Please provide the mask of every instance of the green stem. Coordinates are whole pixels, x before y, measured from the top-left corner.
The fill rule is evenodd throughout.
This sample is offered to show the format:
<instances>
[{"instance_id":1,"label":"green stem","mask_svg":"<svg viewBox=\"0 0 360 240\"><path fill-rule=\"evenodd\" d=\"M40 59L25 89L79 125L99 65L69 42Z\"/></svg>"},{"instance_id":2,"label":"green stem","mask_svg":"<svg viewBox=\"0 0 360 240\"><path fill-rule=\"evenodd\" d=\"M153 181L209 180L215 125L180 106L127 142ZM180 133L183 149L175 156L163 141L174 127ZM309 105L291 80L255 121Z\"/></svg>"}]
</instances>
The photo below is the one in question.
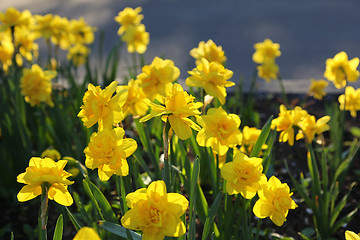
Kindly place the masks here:
<instances>
[{"instance_id":1,"label":"green stem","mask_svg":"<svg viewBox=\"0 0 360 240\"><path fill-rule=\"evenodd\" d=\"M164 176L163 176L167 189L168 192L171 191L171 177L169 161L169 139L168 135L170 127L170 124L168 120L164 123L163 131L163 135L164 153Z\"/></svg>"},{"instance_id":2,"label":"green stem","mask_svg":"<svg viewBox=\"0 0 360 240\"><path fill-rule=\"evenodd\" d=\"M287 97L287 96L284 85L282 78L279 76L278 75L278 80L281 90L282 97L284 102L287 107L289 107L289 103Z\"/></svg>"},{"instance_id":3,"label":"green stem","mask_svg":"<svg viewBox=\"0 0 360 240\"><path fill-rule=\"evenodd\" d=\"M48 210L48 190L49 188L48 183L44 182L41 186L42 189L41 200L40 214L41 228L39 234L39 239L42 240L46 240L47 238L47 229L46 224L47 226L48 213L47 208Z\"/></svg>"},{"instance_id":4,"label":"green stem","mask_svg":"<svg viewBox=\"0 0 360 240\"><path fill-rule=\"evenodd\" d=\"M124 196L122 193L123 187L122 189L122 185L121 182L122 184L121 178L123 177L116 175L115 178L117 190L118 196L119 198L120 212L122 216L125 214L124 204L124 200L123 196Z\"/></svg>"}]
</instances>

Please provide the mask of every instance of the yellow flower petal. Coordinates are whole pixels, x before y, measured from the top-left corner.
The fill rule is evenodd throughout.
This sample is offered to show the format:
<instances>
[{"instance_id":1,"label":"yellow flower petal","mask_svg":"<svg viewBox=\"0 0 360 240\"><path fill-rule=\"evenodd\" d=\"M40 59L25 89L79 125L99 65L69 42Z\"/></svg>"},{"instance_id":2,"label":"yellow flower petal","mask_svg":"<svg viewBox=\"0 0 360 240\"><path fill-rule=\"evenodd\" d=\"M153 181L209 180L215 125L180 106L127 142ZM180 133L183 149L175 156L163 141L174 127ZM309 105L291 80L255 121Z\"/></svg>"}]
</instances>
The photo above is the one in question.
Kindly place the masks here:
<instances>
[{"instance_id":1,"label":"yellow flower petal","mask_svg":"<svg viewBox=\"0 0 360 240\"><path fill-rule=\"evenodd\" d=\"M101 239L94 229L89 227L82 227L77 233L73 239L74 240L101 240Z\"/></svg>"},{"instance_id":2,"label":"yellow flower petal","mask_svg":"<svg viewBox=\"0 0 360 240\"><path fill-rule=\"evenodd\" d=\"M19 192L17 195L17 198L19 202L22 202L30 200L42 194L42 190L41 186L37 186L25 185Z\"/></svg>"},{"instance_id":3,"label":"yellow flower petal","mask_svg":"<svg viewBox=\"0 0 360 240\"><path fill-rule=\"evenodd\" d=\"M65 186L61 184L52 184L50 188L48 193L49 199L54 200L58 203L64 206L71 206L73 202L73 199L69 192Z\"/></svg>"}]
</instances>

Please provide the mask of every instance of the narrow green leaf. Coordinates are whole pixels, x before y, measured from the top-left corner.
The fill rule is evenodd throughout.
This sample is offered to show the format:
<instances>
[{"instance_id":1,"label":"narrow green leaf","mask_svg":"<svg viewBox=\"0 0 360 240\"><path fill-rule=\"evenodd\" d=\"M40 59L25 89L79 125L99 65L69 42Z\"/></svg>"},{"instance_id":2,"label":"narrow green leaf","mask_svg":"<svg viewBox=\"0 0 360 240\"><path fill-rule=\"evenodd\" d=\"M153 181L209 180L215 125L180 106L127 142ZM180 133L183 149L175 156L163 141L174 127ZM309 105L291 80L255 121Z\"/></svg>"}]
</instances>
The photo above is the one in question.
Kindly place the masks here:
<instances>
[{"instance_id":1,"label":"narrow green leaf","mask_svg":"<svg viewBox=\"0 0 360 240\"><path fill-rule=\"evenodd\" d=\"M254 146L252 151L250 157L258 157L263 145L268 137L268 136L270 132L271 123L273 118L273 116L271 116L266 123L262 129L262 130L256 143Z\"/></svg>"},{"instance_id":2,"label":"narrow green leaf","mask_svg":"<svg viewBox=\"0 0 360 240\"><path fill-rule=\"evenodd\" d=\"M221 203L222 197L222 192L219 192L214 201L209 211L209 215L207 217L205 221L204 227L203 229L202 240L206 240L210 232L211 226L212 225L216 214Z\"/></svg>"},{"instance_id":3,"label":"narrow green leaf","mask_svg":"<svg viewBox=\"0 0 360 240\"><path fill-rule=\"evenodd\" d=\"M103 216L104 216L104 219L109 222L118 222L118 219L117 219L115 214L112 209L110 204L107 200L106 198L96 185L91 182L90 183L90 187L98 203Z\"/></svg>"},{"instance_id":4,"label":"narrow green leaf","mask_svg":"<svg viewBox=\"0 0 360 240\"><path fill-rule=\"evenodd\" d=\"M196 196L197 194L196 187L198 184L198 180L200 169L200 162L198 158L196 158L193 165L193 170L191 175L190 188L190 197L189 220L189 225L190 225L189 229L189 233L190 239L193 239L194 235L195 237L196 226L195 222L196 218L195 219L196 210L195 212L196 200Z\"/></svg>"},{"instance_id":5,"label":"narrow green leaf","mask_svg":"<svg viewBox=\"0 0 360 240\"><path fill-rule=\"evenodd\" d=\"M90 180L88 179L84 179L83 182L83 186L85 191L90 199L92 204L93 204L96 209L98 213L101 218L101 219L105 220L105 219L100 208L98 203L91 190L88 182L90 182Z\"/></svg>"},{"instance_id":6,"label":"narrow green leaf","mask_svg":"<svg viewBox=\"0 0 360 240\"><path fill-rule=\"evenodd\" d=\"M54 233L53 240L62 240L63 232L63 216L61 213L57 220L55 229Z\"/></svg>"},{"instance_id":7,"label":"narrow green leaf","mask_svg":"<svg viewBox=\"0 0 360 240\"><path fill-rule=\"evenodd\" d=\"M124 238L127 239L128 237L126 232L129 231L133 240L140 240L142 239L141 235L131 230L129 230L125 228L120 225L110 222L103 221L99 221L98 224L100 227L116 235Z\"/></svg>"},{"instance_id":8,"label":"narrow green leaf","mask_svg":"<svg viewBox=\"0 0 360 240\"><path fill-rule=\"evenodd\" d=\"M65 208L67 213L70 219L73 224L74 228L75 226L76 231L80 231L78 230L82 227L77 220L72 214L68 208L66 206Z\"/></svg>"},{"instance_id":9,"label":"narrow green leaf","mask_svg":"<svg viewBox=\"0 0 360 240\"><path fill-rule=\"evenodd\" d=\"M348 159L346 160L345 160L337 167L334 177L334 181L338 181L337 180L342 173L347 170L348 166L350 162L350 160Z\"/></svg>"},{"instance_id":10,"label":"narrow green leaf","mask_svg":"<svg viewBox=\"0 0 360 240\"><path fill-rule=\"evenodd\" d=\"M355 186L355 182L353 182L350 186L348 193L339 201L332 212L330 223L330 226L335 225L333 224L337 221L336 220L340 214L340 213L345 206L347 202L349 196L353 187Z\"/></svg>"}]
</instances>

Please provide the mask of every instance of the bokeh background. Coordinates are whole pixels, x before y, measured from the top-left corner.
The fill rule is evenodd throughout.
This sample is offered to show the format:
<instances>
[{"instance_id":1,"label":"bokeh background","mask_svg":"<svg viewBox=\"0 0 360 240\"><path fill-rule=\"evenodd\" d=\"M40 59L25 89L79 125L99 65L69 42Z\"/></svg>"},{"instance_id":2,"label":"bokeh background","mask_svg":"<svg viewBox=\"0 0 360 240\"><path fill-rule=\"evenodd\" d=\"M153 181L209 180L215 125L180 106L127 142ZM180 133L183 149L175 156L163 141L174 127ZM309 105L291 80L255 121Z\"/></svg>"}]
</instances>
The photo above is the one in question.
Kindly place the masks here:
<instances>
[{"instance_id":1,"label":"bokeh background","mask_svg":"<svg viewBox=\"0 0 360 240\"><path fill-rule=\"evenodd\" d=\"M360 0L304 0L300 1L286 0L262 0L250 1L228 0L223 1L207 0L61 0L3 0L0 4L0 11L5 11L8 7L12 6L20 10L28 9L34 14L44 14L51 13L70 18L83 17L91 25L97 27L96 40L93 46L92 63L96 64L98 41L100 32L105 31L105 53L109 52L119 39L117 32L119 25L114 21L114 17L125 7L142 7L144 16L143 22L150 35L150 42L145 57L148 63L156 56L172 59L180 69L182 79L187 78L187 71L193 68L195 64L188 52L202 41L212 39L217 45L221 45L227 57L227 67L234 72L233 81L237 81L242 76L245 80L245 87L249 84L255 65L252 61L251 57L254 51L253 44L268 38L280 44L282 55L277 61L288 92L306 91L310 78L321 79L325 68L325 60L332 57L340 51L347 51L349 58L360 57ZM277 88L278 84L264 84L260 82L259 87L268 91L273 87ZM122 68L126 72L127 58L123 56L121 64ZM124 55L127 49L123 45ZM334 90L331 83L330 90Z\"/></svg>"}]
</instances>

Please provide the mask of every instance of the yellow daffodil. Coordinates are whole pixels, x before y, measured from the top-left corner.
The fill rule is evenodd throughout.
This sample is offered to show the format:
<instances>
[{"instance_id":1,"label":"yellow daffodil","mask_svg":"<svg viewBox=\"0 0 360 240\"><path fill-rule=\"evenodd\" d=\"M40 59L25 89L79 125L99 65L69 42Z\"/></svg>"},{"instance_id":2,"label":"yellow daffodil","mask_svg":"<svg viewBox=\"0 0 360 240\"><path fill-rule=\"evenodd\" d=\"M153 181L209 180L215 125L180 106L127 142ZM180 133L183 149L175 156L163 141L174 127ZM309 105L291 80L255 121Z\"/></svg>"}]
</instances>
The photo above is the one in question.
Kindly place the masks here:
<instances>
[{"instance_id":1,"label":"yellow daffodil","mask_svg":"<svg viewBox=\"0 0 360 240\"><path fill-rule=\"evenodd\" d=\"M172 82L178 79L180 74L180 70L175 66L173 61L169 59L164 60L158 57L155 57L150 65L146 65L142 68L142 72L136 77L139 83L139 87L141 87L146 96L152 101L156 99L161 101L164 96L165 98L172 87Z\"/></svg>"},{"instance_id":2,"label":"yellow daffodil","mask_svg":"<svg viewBox=\"0 0 360 240\"><path fill-rule=\"evenodd\" d=\"M271 82L269 81L274 80L278 79L279 69L278 65L274 62L276 61L269 61L257 66L258 74L259 77L265 80L267 81L265 82Z\"/></svg>"},{"instance_id":3,"label":"yellow daffodil","mask_svg":"<svg viewBox=\"0 0 360 240\"><path fill-rule=\"evenodd\" d=\"M20 191L17 196L18 201L22 202L30 200L42 194L42 184L46 183L49 187L48 192L48 198L55 201L60 204L66 206L72 205L73 201L72 197L67 189L68 185L74 184L66 178L71 177L71 174L63 170L68 161L64 160L60 160L56 162L49 158L44 158L32 157L29 163L29 167L26 168L26 172L22 173L17 176L17 182L26 184Z\"/></svg>"},{"instance_id":4,"label":"yellow daffodil","mask_svg":"<svg viewBox=\"0 0 360 240\"><path fill-rule=\"evenodd\" d=\"M39 65L35 64L29 69L23 69L23 73L20 82L21 94L25 97L25 101L29 103L31 106L38 105L42 102L44 102L50 106L53 106L53 103L51 99L52 88L51 79L55 77L57 74L56 72L51 70L43 71Z\"/></svg>"},{"instance_id":5,"label":"yellow daffodil","mask_svg":"<svg viewBox=\"0 0 360 240\"><path fill-rule=\"evenodd\" d=\"M345 239L348 240L360 240L360 233L358 234L356 234L356 233L352 231L346 230L345 233Z\"/></svg>"},{"instance_id":6,"label":"yellow daffodil","mask_svg":"<svg viewBox=\"0 0 360 240\"><path fill-rule=\"evenodd\" d=\"M3 65L7 65L7 66L11 64L11 62L14 52L15 49L13 44L10 30L6 30L8 31L0 31L0 60Z\"/></svg>"},{"instance_id":7,"label":"yellow daffodil","mask_svg":"<svg viewBox=\"0 0 360 240\"><path fill-rule=\"evenodd\" d=\"M133 25L128 27L123 35L122 34L121 40L127 43L127 49L129 53L138 52L136 53L142 54L146 52L148 44L149 44L149 34L145 29L145 25L143 24L138 24L140 25L133 26Z\"/></svg>"},{"instance_id":8,"label":"yellow daffodil","mask_svg":"<svg viewBox=\"0 0 360 240\"><path fill-rule=\"evenodd\" d=\"M81 106L81 110L78 115L81 119L86 127L89 128L97 122L99 126L99 130L102 130L104 128L111 128L113 124L118 123L123 120L124 116L122 109L127 97L127 94L123 94L119 93L112 97L112 96L116 89L118 83L114 81L103 90L99 86L95 86L90 83L89 82L88 89L83 98L83 105Z\"/></svg>"},{"instance_id":9,"label":"yellow daffodil","mask_svg":"<svg viewBox=\"0 0 360 240\"><path fill-rule=\"evenodd\" d=\"M359 111L360 109L360 89L356 89L356 91L353 87L349 86L345 88L345 94L340 95L338 99L338 100L340 104L340 110L345 110L350 111L351 116L355 118L357 115L357 111Z\"/></svg>"},{"instance_id":10,"label":"yellow daffodil","mask_svg":"<svg viewBox=\"0 0 360 240\"><path fill-rule=\"evenodd\" d=\"M262 172L263 171L262 160L261 158L256 158L254 157L250 158L241 152L237 152L234 156L233 161L224 164L221 169L221 173L222 177L226 180L226 192L231 195L240 193L243 197L247 199L251 199L255 196L257 191L261 189L263 184L266 184L267 178Z\"/></svg>"},{"instance_id":11,"label":"yellow daffodil","mask_svg":"<svg viewBox=\"0 0 360 240\"><path fill-rule=\"evenodd\" d=\"M6 13L0 12L0 23L1 23L0 27L0 31L3 30L14 27L25 26L27 27L33 24L34 20L30 11L29 10L25 10L21 12L13 7L9 7L5 12Z\"/></svg>"},{"instance_id":12,"label":"yellow daffodil","mask_svg":"<svg viewBox=\"0 0 360 240\"><path fill-rule=\"evenodd\" d=\"M38 49L39 49L38 45L35 41L37 38L37 34L28 28L26 27L18 27L15 32L14 37L15 35L15 42L16 46L19 50L19 53L28 61L33 61L33 58L37 58L38 56Z\"/></svg>"},{"instance_id":13,"label":"yellow daffodil","mask_svg":"<svg viewBox=\"0 0 360 240\"><path fill-rule=\"evenodd\" d=\"M218 63L223 65L224 64L226 60L226 56L225 56L221 46L217 46L213 41L214 40L209 39L206 43L203 41L199 42L198 48L194 48L190 51L190 55L196 59L196 65L201 64L201 59L204 58L209 62L218 62Z\"/></svg>"},{"instance_id":14,"label":"yellow daffodil","mask_svg":"<svg viewBox=\"0 0 360 240\"><path fill-rule=\"evenodd\" d=\"M180 218L185 212L188 206L188 200L180 194L176 193L168 193L164 182L162 180L153 182L147 188L141 188L134 192L128 194L126 197L127 206L131 209L125 213L121 220L122 225L126 228L134 230L139 230L143 232L142 239L145 240L162 240L165 236L174 237L180 237L186 233L186 229L185 225Z\"/></svg>"},{"instance_id":15,"label":"yellow daffodil","mask_svg":"<svg viewBox=\"0 0 360 240\"><path fill-rule=\"evenodd\" d=\"M280 108L280 112L278 118L272 120L271 128L273 129L276 127L277 131L282 131L280 134L279 138L279 142L284 142L288 141L289 145L293 147L294 141L295 132L294 130L294 126L297 126L302 119L308 114L306 110L304 110L300 107L296 106L294 110L287 110L285 106L281 104Z\"/></svg>"},{"instance_id":16,"label":"yellow daffodil","mask_svg":"<svg viewBox=\"0 0 360 240\"><path fill-rule=\"evenodd\" d=\"M142 89L142 88L139 87L139 80L133 80L133 79L128 82L128 85L120 86L118 86L116 92L121 92L125 95L127 91L128 96L125 103L123 107L124 116L126 116L129 114L133 115L134 117L143 116L147 113L149 107L147 104L147 98L145 94Z\"/></svg>"},{"instance_id":17,"label":"yellow daffodil","mask_svg":"<svg viewBox=\"0 0 360 240\"><path fill-rule=\"evenodd\" d=\"M90 54L90 48L83 44L75 44L69 48L67 56L67 59L72 61L75 66L79 66L85 63L89 54Z\"/></svg>"},{"instance_id":18,"label":"yellow daffodil","mask_svg":"<svg viewBox=\"0 0 360 240\"><path fill-rule=\"evenodd\" d=\"M202 128L197 135L196 139L199 145L202 146L211 147L216 154L222 155L226 154L229 148L233 148L241 144L242 135L239 128L241 121L238 115L232 114L228 114L224 111L222 107L217 108L211 108L207 111L207 115L200 116L196 119L198 123Z\"/></svg>"},{"instance_id":19,"label":"yellow daffodil","mask_svg":"<svg viewBox=\"0 0 360 240\"><path fill-rule=\"evenodd\" d=\"M328 85L328 83L327 81L323 79L319 80L311 79L311 82L308 93L309 96L313 96L315 99L322 100L326 93L324 90Z\"/></svg>"},{"instance_id":20,"label":"yellow daffodil","mask_svg":"<svg viewBox=\"0 0 360 240\"><path fill-rule=\"evenodd\" d=\"M47 149L41 154L41 158L46 158L44 157L50 158L56 161L61 159L61 155L57 150L52 148L53 147L51 147Z\"/></svg>"},{"instance_id":21,"label":"yellow daffodil","mask_svg":"<svg viewBox=\"0 0 360 240\"><path fill-rule=\"evenodd\" d=\"M137 147L136 141L130 138L124 138L125 132L122 128L118 127L111 130L106 128L103 130L96 133L96 132L91 135L89 144L84 151L86 158L85 164L87 168L92 169L98 168L98 172L99 178L103 181L107 181L113 174L121 176L127 176L129 172L129 167L126 158L133 154Z\"/></svg>"},{"instance_id":22,"label":"yellow daffodil","mask_svg":"<svg viewBox=\"0 0 360 240\"><path fill-rule=\"evenodd\" d=\"M346 87L347 81L351 82L355 82L358 79L359 75L359 71L357 71L357 68L359 64L359 58L356 57L350 60L348 60L348 56L347 56L346 52L342 51L335 55L334 58L326 60L326 69L324 73L324 77L328 80L333 82L335 87L339 89Z\"/></svg>"},{"instance_id":23,"label":"yellow daffodil","mask_svg":"<svg viewBox=\"0 0 360 240\"><path fill-rule=\"evenodd\" d=\"M288 214L289 209L295 209L297 206L295 202L290 197L294 194L290 192L290 187L285 183L281 183L279 179L274 176L272 176L268 181L266 185L263 185L262 189L258 191L259 200L255 204L253 208L254 215L260 218L264 218L269 217L274 224L278 226L282 226L285 221Z\"/></svg>"},{"instance_id":24,"label":"yellow daffodil","mask_svg":"<svg viewBox=\"0 0 360 240\"><path fill-rule=\"evenodd\" d=\"M55 15L52 20L50 29L52 29L52 33L51 40L52 43L59 46L61 49L65 50L69 49L71 45L74 41L74 35L71 33L69 20L65 17L61 17L57 15Z\"/></svg>"},{"instance_id":25,"label":"yellow daffodil","mask_svg":"<svg viewBox=\"0 0 360 240\"><path fill-rule=\"evenodd\" d=\"M101 239L97 233L93 228L87 227L82 227L77 233L73 239L74 240L101 240Z\"/></svg>"},{"instance_id":26,"label":"yellow daffodil","mask_svg":"<svg viewBox=\"0 0 360 240\"><path fill-rule=\"evenodd\" d=\"M53 33L53 26L51 23L53 19L53 14L47 14L45 15L36 15L34 16L35 20L35 24L34 28L35 32L46 40L48 40L52 37Z\"/></svg>"},{"instance_id":27,"label":"yellow daffodil","mask_svg":"<svg viewBox=\"0 0 360 240\"><path fill-rule=\"evenodd\" d=\"M321 118L316 121L315 116L309 115L305 115L303 119L298 123L298 125L300 129L299 133L296 136L296 140L298 140L304 137L305 134L306 138L306 141L310 144L315 137L315 134L318 135L330 129L330 127L327 123L331 120L329 116L325 116Z\"/></svg>"},{"instance_id":28,"label":"yellow daffodil","mask_svg":"<svg viewBox=\"0 0 360 240\"><path fill-rule=\"evenodd\" d=\"M126 30L129 26L134 26L139 25L144 17L140 12L142 11L142 8L140 7L135 8L135 9L128 7L127 7L118 13L118 16L117 16L113 19L121 25L121 26L118 31L118 35L122 35Z\"/></svg>"},{"instance_id":29,"label":"yellow daffodil","mask_svg":"<svg viewBox=\"0 0 360 240\"><path fill-rule=\"evenodd\" d=\"M188 118L190 116L197 116L201 113L197 109L204 105L200 102L194 102L195 98L184 91L181 85L175 83L172 88L169 94L165 99L165 106L160 105L150 102L148 103L152 109L149 114L140 119L140 122L144 122L154 117L163 115L162 119L165 121L169 121L171 128L180 139L184 140L190 138L192 134L191 128L197 131L201 129L198 125Z\"/></svg>"},{"instance_id":30,"label":"yellow daffodil","mask_svg":"<svg viewBox=\"0 0 360 240\"><path fill-rule=\"evenodd\" d=\"M250 153L251 155L252 150L258 139L261 133L261 129L256 129L258 128L245 126L244 127L242 131L243 138L242 139L240 151L249 155ZM267 149L267 145L263 143L262 147L263 151L265 149Z\"/></svg>"},{"instance_id":31,"label":"yellow daffodil","mask_svg":"<svg viewBox=\"0 0 360 240\"><path fill-rule=\"evenodd\" d=\"M279 51L280 45L277 43L273 43L272 40L268 39L265 39L264 42L261 42L254 44L255 52L252 57L253 61L256 63L260 64L273 61L274 63L275 58L280 56L281 54L280 49Z\"/></svg>"},{"instance_id":32,"label":"yellow daffodil","mask_svg":"<svg viewBox=\"0 0 360 240\"><path fill-rule=\"evenodd\" d=\"M226 87L230 87L235 85L235 83L228 80L233 76L233 72L227 69L222 65L217 62L209 62L203 57L200 64L195 68L191 71L187 72L191 75L186 80L186 85L196 87L201 87L210 95L219 99L220 103L224 104L227 93L226 92Z\"/></svg>"},{"instance_id":33,"label":"yellow daffodil","mask_svg":"<svg viewBox=\"0 0 360 240\"><path fill-rule=\"evenodd\" d=\"M75 37L71 39L73 44L78 44L87 45L93 43L94 39L94 31L96 31L96 28L89 26L81 16L79 19L72 19L69 23L69 30L72 34Z\"/></svg>"}]
</instances>

